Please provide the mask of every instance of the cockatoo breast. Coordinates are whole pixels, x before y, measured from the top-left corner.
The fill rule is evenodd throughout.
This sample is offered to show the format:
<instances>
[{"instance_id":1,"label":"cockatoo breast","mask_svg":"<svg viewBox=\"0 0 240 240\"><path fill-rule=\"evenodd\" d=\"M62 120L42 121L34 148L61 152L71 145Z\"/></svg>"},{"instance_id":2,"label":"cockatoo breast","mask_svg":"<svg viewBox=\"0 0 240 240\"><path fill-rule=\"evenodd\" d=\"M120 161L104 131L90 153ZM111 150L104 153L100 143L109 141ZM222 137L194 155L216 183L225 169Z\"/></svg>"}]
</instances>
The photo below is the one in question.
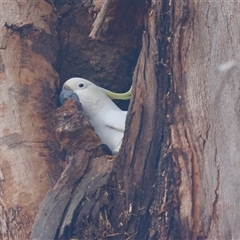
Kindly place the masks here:
<instances>
[{"instance_id":1,"label":"cockatoo breast","mask_svg":"<svg viewBox=\"0 0 240 240\"><path fill-rule=\"evenodd\" d=\"M75 90L75 92L78 96L83 108L84 113L88 116L89 120L91 120L95 118L100 116L106 112L112 109L113 110L119 110L119 109L112 101L101 89L96 86L92 85L94 86L90 86L85 90Z\"/></svg>"}]
</instances>

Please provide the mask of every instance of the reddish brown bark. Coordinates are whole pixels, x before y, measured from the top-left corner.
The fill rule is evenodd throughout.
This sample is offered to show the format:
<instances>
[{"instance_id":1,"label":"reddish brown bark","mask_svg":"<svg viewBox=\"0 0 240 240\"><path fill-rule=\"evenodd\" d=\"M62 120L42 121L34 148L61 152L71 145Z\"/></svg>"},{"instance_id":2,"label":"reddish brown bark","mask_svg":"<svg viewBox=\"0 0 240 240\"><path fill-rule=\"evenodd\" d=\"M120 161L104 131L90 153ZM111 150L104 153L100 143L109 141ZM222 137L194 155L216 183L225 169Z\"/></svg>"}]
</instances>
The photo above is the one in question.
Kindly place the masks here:
<instances>
[{"instance_id":1,"label":"reddish brown bark","mask_svg":"<svg viewBox=\"0 0 240 240\"><path fill-rule=\"evenodd\" d=\"M53 136L51 129L51 117L52 113L56 108L56 87L58 84L58 76L52 66L55 62L58 49L57 36L54 29L56 26L56 17L52 12L51 6L43 1L32 1L19 3L10 1L9 2L4 1L0 3L0 23L1 27L0 40L0 53L1 71L0 75L1 91L1 100L0 107L1 111L0 138L0 169L1 175L0 186L1 190L0 203L0 239L29 239L31 230L36 211L39 205L47 191L58 178L60 174L60 170L57 163L60 159L59 145Z\"/></svg>"},{"instance_id":2,"label":"reddish brown bark","mask_svg":"<svg viewBox=\"0 0 240 240\"><path fill-rule=\"evenodd\" d=\"M3 31L0 36L0 75L2 92L0 158L1 210L0 215L1 237L5 239L29 237L36 209L50 185L46 176L49 171L53 180L53 188L49 190L40 207L32 229L32 239L69 239L74 236L83 239L237 239L240 235L238 227L239 211L238 201L240 194L238 189L239 129L239 83L238 79L239 71L237 67L229 72L219 73L216 69L221 63L235 58L239 50L239 16L236 11L240 7L238 2L166 1L154 0L150 2L114 1L103 1L93 6L91 2L68 2L67 6L58 1L55 8L44 2L16 3L1 11ZM56 108L56 95L57 75L53 68L57 52L56 18L52 11L59 12L59 35L60 49L58 56L57 68L62 82L73 76L84 77L102 86L120 91L128 90L134 69L133 90L122 148L116 158L110 155L107 147L102 145L83 115L77 102L67 101L58 111L55 138L51 128L52 114ZM60 178L52 160L58 160L62 152L57 142L67 151L65 169ZM22 15L6 14L9 9L17 13L22 11ZM90 39L89 34L95 39Z\"/></svg>"}]
</instances>

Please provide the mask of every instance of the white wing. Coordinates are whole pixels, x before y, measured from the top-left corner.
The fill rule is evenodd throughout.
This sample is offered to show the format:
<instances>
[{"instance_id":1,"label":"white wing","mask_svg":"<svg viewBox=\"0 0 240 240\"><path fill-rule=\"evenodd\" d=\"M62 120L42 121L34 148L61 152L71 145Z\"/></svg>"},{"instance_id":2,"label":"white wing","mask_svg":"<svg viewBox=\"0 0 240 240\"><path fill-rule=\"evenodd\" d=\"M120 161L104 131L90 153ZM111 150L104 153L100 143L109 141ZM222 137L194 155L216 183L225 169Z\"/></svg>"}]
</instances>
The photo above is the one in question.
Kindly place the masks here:
<instances>
[{"instance_id":1,"label":"white wing","mask_svg":"<svg viewBox=\"0 0 240 240\"><path fill-rule=\"evenodd\" d=\"M117 110L119 111L109 111L105 114L104 118L104 122L106 125L107 126L121 132L124 132L125 128L125 123L126 119L127 111Z\"/></svg>"}]
</instances>

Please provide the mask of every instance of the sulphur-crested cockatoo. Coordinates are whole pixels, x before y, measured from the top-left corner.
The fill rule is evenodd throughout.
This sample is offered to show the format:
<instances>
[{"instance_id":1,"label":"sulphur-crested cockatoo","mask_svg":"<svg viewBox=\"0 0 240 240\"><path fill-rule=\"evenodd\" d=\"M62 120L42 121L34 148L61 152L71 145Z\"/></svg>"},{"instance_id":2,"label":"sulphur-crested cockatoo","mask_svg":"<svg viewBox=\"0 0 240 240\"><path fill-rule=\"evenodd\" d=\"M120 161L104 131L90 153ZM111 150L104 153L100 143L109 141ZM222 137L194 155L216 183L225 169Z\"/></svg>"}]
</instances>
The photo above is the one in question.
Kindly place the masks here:
<instances>
[{"instance_id":1,"label":"sulphur-crested cockatoo","mask_svg":"<svg viewBox=\"0 0 240 240\"><path fill-rule=\"evenodd\" d=\"M99 136L104 144L107 144L113 153L117 153L121 145L122 140L125 128L125 123L127 111L123 111L110 99L120 99L125 100L130 98L131 94L131 89L126 93L115 93L100 87L89 81L85 79L81 78L71 78L64 83L62 91L60 95L60 101L63 102L67 98L74 98L78 97L82 105L84 114L86 115L89 121L94 128L95 131Z\"/></svg>"}]
</instances>

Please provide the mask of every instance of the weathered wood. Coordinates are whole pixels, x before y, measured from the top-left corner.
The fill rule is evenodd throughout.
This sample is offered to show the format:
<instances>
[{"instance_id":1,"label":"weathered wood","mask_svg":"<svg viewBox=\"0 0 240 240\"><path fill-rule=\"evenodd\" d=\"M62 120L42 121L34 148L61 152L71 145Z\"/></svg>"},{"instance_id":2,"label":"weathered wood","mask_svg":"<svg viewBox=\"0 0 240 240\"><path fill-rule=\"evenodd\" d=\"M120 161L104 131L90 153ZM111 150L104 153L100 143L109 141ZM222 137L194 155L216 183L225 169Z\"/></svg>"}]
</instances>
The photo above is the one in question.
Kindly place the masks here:
<instances>
[{"instance_id":1,"label":"weathered wood","mask_svg":"<svg viewBox=\"0 0 240 240\"><path fill-rule=\"evenodd\" d=\"M240 217L238 179L240 152L238 146L239 138L239 71L237 67L227 74L217 72L216 68L223 62L234 59L239 52L239 17L237 13L240 3L223 1L209 2L183 0L175 1L152 0L151 3L140 2L149 7L148 11L137 2L127 1L117 3L114 9L107 8L97 28L101 41L92 41L87 38L93 22L94 8L88 0L76 6L71 2L71 11L64 11L60 23L60 38L62 47L58 67L62 80L75 76L85 77L116 89L129 83L131 68L137 57L128 57L139 49L139 32L144 29L142 47L135 70L132 97L122 149L116 159L110 156L80 111L80 106L73 101L66 102L57 115L61 123L56 129L57 139L68 152L64 171L54 187L48 193L41 206L32 231L32 239L69 239L73 237L84 239L237 239L240 235L238 224ZM46 2L31 1L31 3L13 3L2 9L0 23L4 27L0 37L0 73L2 97L0 156L1 165L0 174L1 192L0 219L0 238L8 239L13 236L19 239L28 238L36 207L49 187L45 177L46 171L53 172L45 163L58 158L57 154L62 153L51 133L49 120L55 106L54 99L57 76L49 63L54 64L57 48L55 44L55 18ZM20 14L5 15L9 9ZM35 43L40 39L45 44L39 45ZM108 78L112 81L101 81Z\"/></svg>"},{"instance_id":2,"label":"weathered wood","mask_svg":"<svg viewBox=\"0 0 240 240\"><path fill-rule=\"evenodd\" d=\"M236 50L239 46L229 40L227 29L231 26L230 17L237 27L237 17L233 18L236 5L225 3L224 14L217 15L221 7L219 3L195 3L187 1L177 1L173 3L154 1L147 17L142 51L135 73L135 85L123 148L116 160L113 170L112 179L107 185L107 190L111 205L103 207L105 212L100 211L99 216L104 216L104 221L108 222L109 228L101 228L97 217L78 221L78 236L89 238L94 236L109 237L121 239L125 237L141 239L200 239L206 238L217 239L239 238L239 231L237 225L239 217L239 207L235 204L239 196L239 191L233 189L237 184L238 175L236 170L239 152L237 147L239 127L237 106L238 102L238 87L232 88L232 84L238 86L237 75L239 71L232 72L231 81L219 92L218 83L221 87L224 76L217 75L216 69L219 64L230 59L233 52L229 50L233 44ZM218 41L218 30L222 23L226 30ZM230 32L232 36L240 30ZM215 95L222 91L221 97ZM220 103L216 102L216 98L221 99ZM219 28L215 27L216 20ZM159 23L159 19L164 21ZM222 55L222 59L217 58Z\"/></svg>"},{"instance_id":3,"label":"weathered wood","mask_svg":"<svg viewBox=\"0 0 240 240\"><path fill-rule=\"evenodd\" d=\"M131 239L167 239L175 235L179 234L175 217L178 211L176 197L177 199L177 186L172 185L172 181L178 182L177 165L174 170L174 163L172 158L168 151L169 145L168 141L169 135L167 127L167 123L170 119L164 117L167 112L169 101L167 95L170 91L169 87L169 75L168 56L166 52L159 53L158 48L160 42L166 46L170 31L162 33L155 30L167 23L168 19L162 15L166 10L167 4L158 4L153 0L152 5L145 18L145 30L143 34L143 44L137 65L135 69L132 101L129 108L129 116L126 124L127 130L124 137L123 151L117 159L113 171L113 183L108 187L109 191L113 192L114 204L109 212L109 220L112 225L113 233L117 234L117 239L121 239L125 237ZM174 226L173 231L169 232L166 227L170 225ZM155 19L161 19L165 21L158 23ZM166 47L163 51L167 51Z\"/></svg>"},{"instance_id":4,"label":"weathered wood","mask_svg":"<svg viewBox=\"0 0 240 240\"><path fill-rule=\"evenodd\" d=\"M88 35L93 39L97 39L99 37L102 25L103 25L104 21L106 18L106 16L110 2L112 2L109 0L104 0L104 1L96 18L92 26L93 26L93 28L90 34Z\"/></svg>"},{"instance_id":5,"label":"weathered wood","mask_svg":"<svg viewBox=\"0 0 240 240\"><path fill-rule=\"evenodd\" d=\"M56 115L55 126L55 132L59 141L64 148L69 152L67 159L66 167L64 171L53 189L49 190L40 207L32 229L31 239L65 239L72 234L69 229L73 229L75 218L80 210L81 217L87 217L82 212L90 211L99 200L101 189L106 183L113 163L113 157L105 155L111 153L110 149L102 143L85 117L82 113L80 103L73 100L67 100L64 104L58 111Z\"/></svg>"},{"instance_id":6,"label":"weathered wood","mask_svg":"<svg viewBox=\"0 0 240 240\"><path fill-rule=\"evenodd\" d=\"M52 13L52 7L44 1L0 1L0 8L0 89L1 93L0 110L0 171L2 176L0 182L0 239L29 239L31 228L38 207L47 191L51 186L51 181L56 181L61 173L61 169L56 164L61 158L61 153L59 150L59 145L56 141L51 132L51 117L53 112L56 107L56 97L55 93L58 82L58 76L53 67L56 62L56 55L58 48L56 29L57 20L56 15Z\"/></svg>"},{"instance_id":7,"label":"weathered wood","mask_svg":"<svg viewBox=\"0 0 240 240\"><path fill-rule=\"evenodd\" d=\"M68 99L57 111L56 115L54 118L54 122L53 126L57 139L61 144L64 148L66 150L72 153L76 153L81 147L81 149L93 147L102 144L100 139L94 132L94 130L86 118L82 113L82 107L80 103L70 99Z\"/></svg>"},{"instance_id":8,"label":"weathered wood","mask_svg":"<svg viewBox=\"0 0 240 240\"><path fill-rule=\"evenodd\" d=\"M171 126L174 157L179 164L181 169L180 202L180 210L179 214L182 224L184 239L204 239L240 239L240 234L238 221L240 217L239 201L240 191L238 187L239 177L239 167L240 149L238 145L240 141L239 128L239 69L232 70L226 79L226 74L217 72L217 67L222 63L235 58L240 51L240 44L236 41L240 33L238 25L240 19L237 10L240 6L239 2L229 1L208 2L198 1L175 1L173 15L175 24L173 30L173 50L172 55L174 91L176 105L174 112L176 124Z\"/></svg>"},{"instance_id":9,"label":"weathered wood","mask_svg":"<svg viewBox=\"0 0 240 240\"><path fill-rule=\"evenodd\" d=\"M105 204L95 205L94 210L85 208L83 212L87 211L88 218L82 218L80 210L75 232L80 239L93 239L95 235L100 239L110 238L119 239L140 239L157 238L166 239L173 236L180 236L180 229L177 223L178 206L177 197L178 192L172 181L176 181L179 186L179 171L172 158L170 153L165 154L169 149L169 144L167 140L170 136L169 132L165 131L166 137L165 141L163 136L166 110L169 101L167 97L163 100L164 94L168 93L169 79L168 57L164 58L162 64L159 64L158 39L155 31L156 27L155 19L159 19L160 13L166 5L155 8L155 3L153 8L149 10L149 14L146 17L146 27L143 36L143 47L135 70L132 99L129 109L129 113L126 124L126 130L122 148L115 160L111 176L106 185L106 192L107 200ZM164 37L163 43L167 44L170 31L161 37ZM165 227L171 224L174 228L172 232ZM165 146L165 152L162 152L161 146ZM161 76L156 75L161 70ZM161 205L161 210L157 207ZM159 222L159 217L163 220Z\"/></svg>"}]
</instances>

